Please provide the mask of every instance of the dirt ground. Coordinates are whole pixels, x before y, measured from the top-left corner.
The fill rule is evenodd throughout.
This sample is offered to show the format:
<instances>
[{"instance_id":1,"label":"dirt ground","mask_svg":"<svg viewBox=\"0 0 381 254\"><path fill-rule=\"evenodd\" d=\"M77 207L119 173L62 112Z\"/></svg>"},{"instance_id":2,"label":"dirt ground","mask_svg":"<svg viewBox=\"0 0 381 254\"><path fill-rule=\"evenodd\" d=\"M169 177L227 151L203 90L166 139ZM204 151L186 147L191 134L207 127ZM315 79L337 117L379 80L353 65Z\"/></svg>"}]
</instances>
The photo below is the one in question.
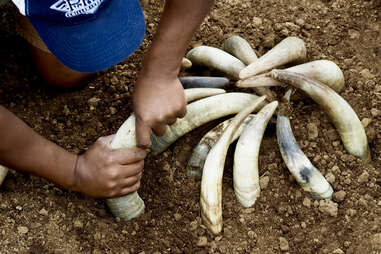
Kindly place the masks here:
<instances>
[{"instance_id":1,"label":"dirt ground","mask_svg":"<svg viewBox=\"0 0 381 254\"><path fill-rule=\"evenodd\" d=\"M219 0L193 39L192 45L201 44L221 47L224 40L232 34L238 34L248 40L260 56L288 35L298 36L306 42L309 60L328 59L337 63L343 70L346 81L345 89L341 94L352 106L365 125L373 160L367 165L345 151L337 133L327 116L312 100L306 98L294 99L292 123L296 137L302 149L315 165L331 182L335 192L333 202L315 201L305 194L293 179L282 161L277 145L274 125L269 126L262 144L260 156L260 176L269 180L253 208L242 208L235 198L232 183L232 156L234 146L229 150L223 179L223 233L217 237L209 234L201 223L199 202L200 182L186 177L185 167L192 150L199 140L217 121L197 129L182 138L161 155L149 155L139 195L145 200L146 214L130 222L123 222L112 217L102 200L93 199L77 193L67 191L42 179L14 171L10 172L0 190L0 253L219 253L381 253L381 8L381 1L337 0L266 0ZM138 51L124 62L102 73L80 90L66 92L53 90L43 85L34 67L25 42L14 34L14 22L8 6L1 6L0 47L0 102L42 135L73 152L83 151L100 136L114 134L131 112L131 95L135 79L141 65L142 54L147 48L158 23L164 1L150 1L145 7L147 26L146 39ZM200 75L214 74L204 70ZM280 97L283 90L275 89ZM180 75L192 75L196 73L188 72Z\"/></svg>"}]
</instances>

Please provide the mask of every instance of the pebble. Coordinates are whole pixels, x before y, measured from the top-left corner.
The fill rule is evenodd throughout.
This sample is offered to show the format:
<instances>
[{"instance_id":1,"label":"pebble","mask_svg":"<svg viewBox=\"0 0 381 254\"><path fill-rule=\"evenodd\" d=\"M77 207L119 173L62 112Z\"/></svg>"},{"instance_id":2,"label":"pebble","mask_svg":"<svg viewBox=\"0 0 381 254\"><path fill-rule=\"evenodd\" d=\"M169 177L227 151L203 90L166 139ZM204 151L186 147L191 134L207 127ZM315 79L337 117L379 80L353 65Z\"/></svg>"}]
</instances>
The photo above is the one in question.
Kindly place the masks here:
<instances>
[{"instance_id":1,"label":"pebble","mask_svg":"<svg viewBox=\"0 0 381 254\"><path fill-rule=\"evenodd\" d=\"M298 26L302 26L301 27L305 25L305 21L302 19L296 19L295 22Z\"/></svg>"},{"instance_id":2,"label":"pebble","mask_svg":"<svg viewBox=\"0 0 381 254\"><path fill-rule=\"evenodd\" d=\"M196 245L199 247L203 247L207 245L208 241L207 242L207 237L203 236L201 236L201 238L200 236Z\"/></svg>"},{"instance_id":3,"label":"pebble","mask_svg":"<svg viewBox=\"0 0 381 254\"><path fill-rule=\"evenodd\" d=\"M275 35L272 33L268 35L264 38L263 45L266 48L273 48L275 44Z\"/></svg>"},{"instance_id":4,"label":"pebble","mask_svg":"<svg viewBox=\"0 0 381 254\"><path fill-rule=\"evenodd\" d=\"M269 176L264 176L262 177L261 177L259 181L260 187L262 190L263 190L267 188L269 183Z\"/></svg>"},{"instance_id":5,"label":"pebble","mask_svg":"<svg viewBox=\"0 0 381 254\"><path fill-rule=\"evenodd\" d=\"M369 178L369 173L366 171L365 171L359 176L358 181L359 183L363 183L368 182Z\"/></svg>"},{"instance_id":6,"label":"pebble","mask_svg":"<svg viewBox=\"0 0 381 254\"><path fill-rule=\"evenodd\" d=\"M195 231L198 227L198 225L197 221L192 221L190 224L190 229L191 231Z\"/></svg>"},{"instance_id":7,"label":"pebble","mask_svg":"<svg viewBox=\"0 0 381 254\"><path fill-rule=\"evenodd\" d=\"M319 211L325 214L329 215L333 217L337 217L338 211L338 204L330 200L320 200L319 205Z\"/></svg>"},{"instance_id":8,"label":"pebble","mask_svg":"<svg viewBox=\"0 0 381 254\"><path fill-rule=\"evenodd\" d=\"M329 173L326 174L325 177L328 182L332 184L334 183L336 178L335 179L335 175L329 172Z\"/></svg>"},{"instance_id":9,"label":"pebble","mask_svg":"<svg viewBox=\"0 0 381 254\"><path fill-rule=\"evenodd\" d=\"M48 211L46 209L42 208L39 212L39 214L46 216L48 215Z\"/></svg>"},{"instance_id":10,"label":"pebble","mask_svg":"<svg viewBox=\"0 0 381 254\"><path fill-rule=\"evenodd\" d=\"M263 22L261 18L257 17L254 17L252 21L252 25L253 23L254 27L258 27L262 25Z\"/></svg>"},{"instance_id":11,"label":"pebble","mask_svg":"<svg viewBox=\"0 0 381 254\"><path fill-rule=\"evenodd\" d=\"M360 73L363 77L367 79L371 79L375 77L374 76L369 70L370 69L363 69Z\"/></svg>"},{"instance_id":12,"label":"pebble","mask_svg":"<svg viewBox=\"0 0 381 254\"><path fill-rule=\"evenodd\" d=\"M372 121L373 120L369 118L365 118L361 120L361 122L364 128L366 128Z\"/></svg>"},{"instance_id":13,"label":"pebble","mask_svg":"<svg viewBox=\"0 0 381 254\"><path fill-rule=\"evenodd\" d=\"M301 226L304 230L307 226L305 222L301 222Z\"/></svg>"},{"instance_id":14,"label":"pebble","mask_svg":"<svg viewBox=\"0 0 381 254\"><path fill-rule=\"evenodd\" d=\"M331 253L334 254L345 254L345 252L339 248L337 249L336 249Z\"/></svg>"},{"instance_id":15,"label":"pebble","mask_svg":"<svg viewBox=\"0 0 381 254\"><path fill-rule=\"evenodd\" d=\"M281 250L284 251L288 251L289 249L289 244L286 238L282 237L279 237L279 245Z\"/></svg>"},{"instance_id":16,"label":"pebble","mask_svg":"<svg viewBox=\"0 0 381 254\"><path fill-rule=\"evenodd\" d=\"M312 207L311 206L311 200L307 197L305 197L303 201L303 205L308 208Z\"/></svg>"},{"instance_id":17,"label":"pebble","mask_svg":"<svg viewBox=\"0 0 381 254\"><path fill-rule=\"evenodd\" d=\"M372 108L371 111L371 113L373 117L377 117L381 115L381 110L375 109L377 108Z\"/></svg>"},{"instance_id":18,"label":"pebble","mask_svg":"<svg viewBox=\"0 0 381 254\"><path fill-rule=\"evenodd\" d=\"M178 221L182 218L182 215L178 213L175 213L174 216L175 220Z\"/></svg>"},{"instance_id":19,"label":"pebble","mask_svg":"<svg viewBox=\"0 0 381 254\"><path fill-rule=\"evenodd\" d=\"M342 190L339 191L334 193L333 196L334 200L338 202L340 202L344 201L344 200L346 196L346 192Z\"/></svg>"},{"instance_id":20,"label":"pebble","mask_svg":"<svg viewBox=\"0 0 381 254\"><path fill-rule=\"evenodd\" d=\"M257 238L257 234L253 231L249 230L251 231L247 231L249 232L247 233L250 239L254 239Z\"/></svg>"},{"instance_id":21,"label":"pebble","mask_svg":"<svg viewBox=\"0 0 381 254\"><path fill-rule=\"evenodd\" d=\"M313 140L317 138L318 136L318 129L316 125L317 124L312 123L308 123L307 126L308 134L308 138L311 140Z\"/></svg>"},{"instance_id":22,"label":"pebble","mask_svg":"<svg viewBox=\"0 0 381 254\"><path fill-rule=\"evenodd\" d=\"M114 114L118 111L117 110L115 107L110 107L109 109L111 114L113 115Z\"/></svg>"},{"instance_id":23,"label":"pebble","mask_svg":"<svg viewBox=\"0 0 381 254\"><path fill-rule=\"evenodd\" d=\"M77 219L74 221L74 228L83 228L83 224L82 221L81 221Z\"/></svg>"},{"instance_id":24,"label":"pebble","mask_svg":"<svg viewBox=\"0 0 381 254\"><path fill-rule=\"evenodd\" d=\"M28 233L29 229L27 227L23 226L21 226L17 227L17 229L19 234L24 234Z\"/></svg>"}]
</instances>

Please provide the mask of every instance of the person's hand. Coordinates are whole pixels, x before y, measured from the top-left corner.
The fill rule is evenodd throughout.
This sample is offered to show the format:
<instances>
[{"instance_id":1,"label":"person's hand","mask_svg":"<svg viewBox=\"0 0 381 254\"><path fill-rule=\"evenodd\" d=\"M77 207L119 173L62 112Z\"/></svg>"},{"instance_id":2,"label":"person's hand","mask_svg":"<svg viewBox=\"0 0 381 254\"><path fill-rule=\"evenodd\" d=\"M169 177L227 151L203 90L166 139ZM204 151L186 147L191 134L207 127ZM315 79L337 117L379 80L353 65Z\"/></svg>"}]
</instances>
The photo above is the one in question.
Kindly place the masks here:
<instances>
[{"instance_id":1,"label":"person's hand","mask_svg":"<svg viewBox=\"0 0 381 254\"><path fill-rule=\"evenodd\" d=\"M140 181L144 165L144 158L146 157L146 153L143 149L137 148L130 148L112 149L110 145L113 137L114 136L100 137L86 152L77 158L74 175L74 190L78 191L93 197L107 198L123 196L135 191L140 187Z\"/></svg>"},{"instance_id":2,"label":"person's hand","mask_svg":"<svg viewBox=\"0 0 381 254\"><path fill-rule=\"evenodd\" d=\"M136 132L137 146L147 148L151 146L150 134L152 130L155 135L160 136L164 135L166 131L167 125L171 125L175 123L177 118L181 118L185 116L186 112L186 101L183 87L177 77L171 78L163 77L163 75L149 75L141 74L135 86L134 99L133 97L134 111L136 119Z\"/></svg>"}]
</instances>

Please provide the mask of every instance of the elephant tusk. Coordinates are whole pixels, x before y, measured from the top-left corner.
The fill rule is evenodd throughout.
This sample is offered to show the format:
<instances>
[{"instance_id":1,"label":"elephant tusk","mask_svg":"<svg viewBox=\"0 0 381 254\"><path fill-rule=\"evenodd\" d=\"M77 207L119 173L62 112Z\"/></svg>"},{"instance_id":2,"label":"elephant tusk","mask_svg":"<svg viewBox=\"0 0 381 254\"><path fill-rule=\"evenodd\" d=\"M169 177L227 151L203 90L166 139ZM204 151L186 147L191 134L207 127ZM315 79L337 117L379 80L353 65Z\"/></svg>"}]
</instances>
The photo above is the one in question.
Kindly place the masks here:
<instances>
[{"instance_id":1,"label":"elephant tusk","mask_svg":"<svg viewBox=\"0 0 381 254\"><path fill-rule=\"evenodd\" d=\"M224 77L209 77L195 76L191 76L189 77L180 77L179 79L185 89L192 88L202 88L200 87L209 88L222 88L229 84L229 79L228 79Z\"/></svg>"},{"instance_id":2,"label":"elephant tusk","mask_svg":"<svg viewBox=\"0 0 381 254\"><path fill-rule=\"evenodd\" d=\"M225 93L227 92L223 89L215 88L188 88L190 89L185 89L186 93L185 94L187 103L188 102L190 102L207 97Z\"/></svg>"},{"instance_id":3,"label":"elephant tusk","mask_svg":"<svg viewBox=\"0 0 381 254\"><path fill-rule=\"evenodd\" d=\"M246 40L241 37L237 35L235 35L225 40L223 48L224 50L225 51L231 54L241 60L244 64L248 65L258 59L258 58L254 51L250 45Z\"/></svg>"}]
</instances>

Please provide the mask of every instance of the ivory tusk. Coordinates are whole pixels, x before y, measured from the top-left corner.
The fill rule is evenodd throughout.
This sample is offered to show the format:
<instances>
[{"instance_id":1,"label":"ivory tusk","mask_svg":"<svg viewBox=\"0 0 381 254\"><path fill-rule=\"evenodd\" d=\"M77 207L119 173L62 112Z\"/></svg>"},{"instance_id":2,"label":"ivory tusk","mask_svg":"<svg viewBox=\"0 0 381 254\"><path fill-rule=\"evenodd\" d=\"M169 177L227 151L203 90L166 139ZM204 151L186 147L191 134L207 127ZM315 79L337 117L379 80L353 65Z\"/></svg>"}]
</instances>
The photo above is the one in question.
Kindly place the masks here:
<instances>
[{"instance_id":1,"label":"ivory tusk","mask_svg":"<svg viewBox=\"0 0 381 254\"><path fill-rule=\"evenodd\" d=\"M214 145L220 137L227 126L231 123L232 119L229 119L219 124L214 128L204 135L197 145L193 150L192 154L188 162L186 170L188 176L198 178L202 178L202 172L206 158L210 150ZM238 139L242 132L250 121L253 119L254 115L252 114L247 117L235 133L233 137L231 143Z\"/></svg>"},{"instance_id":2,"label":"ivory tusk","mask_svg":"<svg viewBox=\"0 0 381 254\"><path fill-rule=\"evenodd\" d=\"M231 123L226 129L218 141L210 151L206 159L203 172L201 184L201 195L200 199L201 209L201 216L204 223L209 230L214 234L220 233L222 229L222 178L226 153L233 137L234 133L247 116L255 109L259 107L261 103L265 100L265 95L252 102L250 106L249 106L244 109L233 119Z\"/></svg>"},{"instance_id":3,"label":"ivory tusk","mask_svg":"<svg viewBox=\"0 0 381 254\"><path fill-rule=\"evenodd\" d=\"M226 93L227 92L223 89L215 88L188 88L190 89L185 89L186 93L185 95L186 97L186 101L189 102L197 100L203 98L220 94Z\"/></svg>"},{"instance_id":4,"label":"ivory tusk","mask_svg":"<svg viewBox=\"0 0 381 254\"><path fill-rule=\"evenodd\" d=\"M194 48L187 53L186 57L191 60L193 64L201 66L205 66L209 68L218 70L223 72L237 79L238 79L240 71L245 68L245 64L241 61L235 57L224 51L214 47L206 46L199 46Z\"/></svg>"},{"instance_id":5,"label":"ivory tusk","mask_svg":"<svg viewBox=\"0 0 381 254\"><path fill-rule=\"evenodd\" d=\"M326 111L340 135L345 148L350 154L360 157L363 161L370 161L370 153L364 128L355 112L346 100L345 100L333 90L327 86L317 81L308 78L300 74L282 70L271 70L271 76L279 81L284 82L294 87L301 89L306 93Z\"/></svg>"},{"instance_id":6,"label":"ivory tusk","mask_svg":"<svg viewBox=\"0 0 381 254\"><path fill-rule=\"evenodd\" d=\"M332 199L333 190L331 186L321 173L315 168L299 147L294 137L289 119L283 111L284 109L278 113L277 122L277 137L280 150L283 159L292 175L293 175L304 191L309 192L314 199ZM289 102L292 88L286 92L285 98L287 105Z\"/></svg>"},{"instance_id":7,"label":"ivory tusk","mask_svg":"<svg viewBox=\"0 0 381 254\"><path fill-rule=\"evenodd\" d=\"M0 165L0 185L2 184L8 172L8 168L4 166Z\"/></svg>"},{"instance_id":8,"label":"ivory tusk","mask_svg":"<svg viewBox=\"0 0 381 254\"><path fill-rule=\"evenodd\" d=\"M164 136L158 137L151 135L152 143L151 149L159 153L163 151L180 137L195 128L209 121L228 115L237 113L258 99L256 95L244 93L228 93L214 96L197 101L192 103L187 106L187 113L185 117L176 121L176 123L168 127ZM123 220L129 220L138 216L143 213L145 207L144 202L139 196L137 192L122 197L107 199L106 201L112 214L117 217ZM112 148L132 147L136 146L135 125L135 116L132 114L122 125L117 132L111 144ZM266 103L261 102L260 107Z\"/></svg>"},{"instance_id":9,"label":"ivory tusk","mask_svg":"<svg viewBox=\"0 0 381 254\"><path fill-rule=\"evenodd\" d=\"M188 59L184 57L183 56L181 63L181 71L183 71L192 67L192 62Z\"/></svg>"},{"instance_id":10,"label":"ivory tusk","mask_svg":"<svg viewBox=\"0 0 381 254\"><path fill-rule=\"evenodd\" d=\"M206 77L196 76L192 76L190 77L180 77L179 79L185 89L192 88L203 88L201 87L208 88L222 88L229 84L229 79L228 79L224 77Z\"/></svg>"},{"instance_id":11,"label":"ivory tusk","mask_svg":"<svg viewBox=\"0 0 381 254\"><path fill-rule=\"evenodd\" d=\"M296 37L288 37L283 40L272 49L265 54L242 70L239 74L239 79L245 79L250 77L270 70L274 68L285 64L291 62L302 60L306 58L306 48L304 42L300 39Z\"/></svg>"},{"instance_id":12,"label":"ivory tusk","mask_svg":"<svg viewBox=\"0 0 381 254\"><path fill-rule=\"evenodd\" d=\"M234 190L237 198L241 205L245 207L249 207L253 205L259 196L260 193L258 162L259 152L264 132L269 121L278 105L278 101L275 101L263 107L249 123L242 133L237 143L234 155L233 180L234 184Z\"/></svg>"},{"instance_id":13,"label":"ivory tusk","mask_svg":"<svg viewBox=\"0 0 381 254\"><path fill-rule=\"evenodd\" d=\"M237 35L235 35L225 40L223 48L225 51L231 54L241 60L244 64L248 65L254 61L258 59L258 58L254 51L250 45L246 40L241 37Z\"/></svg>"},{"instance_id":14,"label":"ivory tusk","mask_svg":"<svg viewBox=\"0 0 381 254\"><path fill-rule=\"evenodd\" d=\"M295 66L285 69L285 70L302 74L312 79L317 80L325 84L337 92L340 92L344 87L344 77L343 73L339 67L334 62L327 60L318 60ZM247 79L238 81L236 84L239 87L254 87L277 86L282 85L282 83L273 79L266 74L261 74Z\"/></svg>"}]
</instances>

